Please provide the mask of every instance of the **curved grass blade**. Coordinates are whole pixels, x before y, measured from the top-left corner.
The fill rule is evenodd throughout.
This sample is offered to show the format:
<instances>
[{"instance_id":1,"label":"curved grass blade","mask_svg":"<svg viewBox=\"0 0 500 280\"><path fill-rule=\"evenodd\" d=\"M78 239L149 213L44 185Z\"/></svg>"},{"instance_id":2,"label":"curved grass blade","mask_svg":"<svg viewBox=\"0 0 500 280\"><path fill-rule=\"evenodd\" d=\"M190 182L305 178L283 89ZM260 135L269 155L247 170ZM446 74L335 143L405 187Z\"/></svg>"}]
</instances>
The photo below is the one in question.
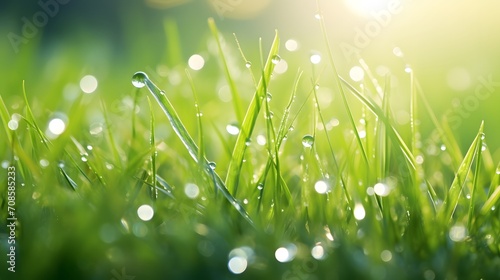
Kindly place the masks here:
<instances>
[{"instance_id":1,"label":"curved grass blade","mask_svg":"<svg viewBox=\"0 0 500 280\"><path fill-rule=\"evenodd\" d=\"M164 91L159 89L148 77L144 72L137 72L133 77L133 84L137 87L141 87L146 86L157 102L167 117L174 131L184 145L195 162L203 166L203 170L207 176L212 176L212 171L213 171L207 159L203 157L202 162L199 162L199 149L178 116L172 104L171 104ZM214 181L216 186L237 211L253 226L253 222L243 207L230 193L216 172L213 172L215 179Z\"/></svg>"}]
</instances>

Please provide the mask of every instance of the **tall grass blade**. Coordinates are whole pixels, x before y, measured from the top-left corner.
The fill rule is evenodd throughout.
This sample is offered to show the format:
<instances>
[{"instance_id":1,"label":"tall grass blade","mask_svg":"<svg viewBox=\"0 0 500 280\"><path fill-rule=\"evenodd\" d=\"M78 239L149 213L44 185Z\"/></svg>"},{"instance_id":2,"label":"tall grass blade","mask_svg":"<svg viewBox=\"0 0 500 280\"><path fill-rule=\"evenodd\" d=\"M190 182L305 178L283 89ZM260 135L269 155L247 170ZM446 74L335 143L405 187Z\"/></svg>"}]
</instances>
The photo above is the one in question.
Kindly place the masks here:
<instances>
[{"instance_id":1,"label":"tall grass blade","mask_svg":"<svg viewBox=\"0 0 500 280\"><path fill-rule=\"evenodd\" d=\"M174 131L184 145L195 162L203 166L203 172L210 177L213 173L216 186L237 211L243 216L245 220L253 226L253 221L247 213L240 202L239 202L233 197L224 184L217 173L213 171L209 163L205 157L202 162L198 162L199 158L199 149L183 124L170 101L166 96L165 92L161 90L148 78L146 74L142 72L139 72L134 75L134 79L140 79L141 83L145 85L153 96L168 119Z\"/></svg>"},{"instance_id":2,"label":"tall grass blade","mask_svg":"<svg viewBox=\"0 0 500 280\"><path fill-rule=\"evenodd\" d=\"M460 196L467 177L471 169L474 158L476 154L481 152L481 148L479 145L483 132L484 123L482 123L479 129L479 131L472 143L465 156L456 173L453 181L451 186L441 207L438 211L438 220L445 224L449 223L451 219L459 201Z\"/></svg>"},{"instance_id":3,"label":"tall grass blade","mask_svg":"<svg viewBox=\"0 0 500 280\"><path fill-rule=\"evenodd\" d=\"M222 48L218 30L216 26L215 22L213 18L209 18L208 21L209 27L212 33L212 34L216 41L219 52L219 55L222 61L223 66L225 75L229 85L230 90L232 94L232 98L238 123L241 124L243 121L243 115L242 102L235 82L230 73L226 58L225 59L225 54Z\"/></svg>"},{"instance_id":4,"label":"tall grass blade","mask_svg":"<svg viewBox=\"0 0 500 280\"><path fill-rule=\"evenodd\" d=\"M155 142L155 121L154 112L152 109L152 105L150 100L148 96L148 102L150 109L150 144L151 154L150 158L151 162L151 179L152 181L150 189L150 193L153 200L157 200L156 182L157 184L157 169L156 164L157 152Z\"/></svg>"},{"instance_id":5,"label":"tall grass blade","mask_svg":"<svg viewBox=\"0 0 500 280\"><path fill-rule=\"evenodd\" d=\"M244 155L246 148L246 143L251 136L259 113L263 102L266 97L266 89L274 68L273 57L278 54L279 46L279 40L278 33L276 32L266 63L263 69L263 75L259 82L255 93L251 101L244 118L232 153L232 157L229 164L227 176L225 182L228 189L231 193L235 194Z\"/></svg>"}]
</instances>

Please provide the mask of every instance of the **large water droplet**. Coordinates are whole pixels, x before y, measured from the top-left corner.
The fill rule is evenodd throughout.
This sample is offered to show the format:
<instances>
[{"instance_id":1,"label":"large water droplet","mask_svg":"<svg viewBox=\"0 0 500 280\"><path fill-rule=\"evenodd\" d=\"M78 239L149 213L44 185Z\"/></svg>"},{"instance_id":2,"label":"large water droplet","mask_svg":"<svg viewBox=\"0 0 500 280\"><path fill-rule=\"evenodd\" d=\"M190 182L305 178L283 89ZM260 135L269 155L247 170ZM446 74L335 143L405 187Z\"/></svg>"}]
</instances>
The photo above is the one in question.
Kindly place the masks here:
<instances>
[{"instance_id":1,"label":"large water droplet","mask_svg":"<svg viewBox=\"0 0 500 280\"><path fill-rule=\"evenodd\" d=\"M313 146L314 142L314 137L310 135L305 135L302 139L302 143L304 147L309 148Z\"/></svg>"},{"instance_id":2,"label":"large water droplet","mask_svg":"<svg viewBox=\"0 0 500 280\"><path fill-rule=\"evenodd\" d=\"M146 85L146 81L148 78L148 76L143 72L137 72L133 75L132 80L132 84L137 88L141 88L145 86Z\"/></svg>"},{"instance_id":3,"label":"large water droplet","mask_svg":"<svg viewBox=\"0 0 500 280\"><path fill-rule=\"evenodd\" d=\"M277 64L281 61L281 57L278 55L274 55L272 58L272 62L273 64Z\"/></svg>"},{"instance_id":4,"label":"large water droplet","mask_svg":"<svg viewBox=\"0 0 500 280\"><path fill-rule=\"evenodd\" d=\"M251 68L252 64L250 61L248 61L245 63L245 67L247 68Z\"/></svg>"}]
</instances>

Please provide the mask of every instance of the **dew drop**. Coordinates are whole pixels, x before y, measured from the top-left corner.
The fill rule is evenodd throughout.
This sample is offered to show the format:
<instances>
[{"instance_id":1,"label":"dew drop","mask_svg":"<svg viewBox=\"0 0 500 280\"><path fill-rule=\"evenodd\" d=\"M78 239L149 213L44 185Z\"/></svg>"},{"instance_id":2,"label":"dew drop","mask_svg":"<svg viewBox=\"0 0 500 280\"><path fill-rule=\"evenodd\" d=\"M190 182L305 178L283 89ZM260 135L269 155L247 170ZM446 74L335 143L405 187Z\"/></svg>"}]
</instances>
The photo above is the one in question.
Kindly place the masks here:
<instances>
[{"instance_id":1,"label":"dew drop","mask_svg":"<svg viewBox=\"0 0 500 280\"><path fill-rule=\"evenodd\" d=\"M260 183L257 185L257 189L259 190L262 190L264 186L262 183Z\"/></svg>"},{"instance_id":2,"label":"dew drop","mask_svg":"<svg viewBox=\"0 0 500 280\"><path fill-rule=\"evenodd\" d=\"M305 135L302 139L302 143L304 147L309 148L313 146L314 142L314 137L310 135Z\"/></svg>"},{"instance_id":3,"label":"dew drop","mask_svg":"<svg viewBox=\"0 0 500 280\"><path fill-rule=\"evenodd\" d=\"M267 91L266 98L269 103L272 99L272 94L268 92Z\"/></svg>"},{"instance_id":4,"label":"dew drop","mask_svg":"<svg viewBox=\"0 0 500 280\"><path fill-rule=\"evenodd\" d=\"M272 62L273 64L277 64L281 61L281 57L278 55L274 55L272 58Z\"/></svg>"},{"instance_id":5,"label":"dew drop","mask_svg":"<svg viewBox=\"0 0 500 280\"><path fill-rule=\"evenodd\" d=\"M214 170L215 170L216 166L216 163L214 162L209 162L208 164L211 169Z\"/></svg>"},{"instance_id":6,"label":"dew drop","mask_svg":"<svg viewBox=\"0 0 500 280\"><path fill-rule=\"evenodd\" d=\"M245 142L245 144L247 147L251 145L251 139L249 138L247 138Z\"/></svg>"},{"instance_id":7,"label":"dew drop","mask_svg":"<svg viewBox=\"0 0 500 280\"><path fill-rule=\"evenodd\" d=\"M443 143L440 148L442 150L440 151L445 151L446 149L446 147Z\"/></svg>"},{"instance_id":8,"label":"dew drop","mask_svg":"<svg viewBox=\"0 0 500 280\"><path fill-rule=\"evenodd\" d=\"M251 68L252 64L250 61L248 61L245 63L245 67L247 68Z\"/></svg>"},{"instance_id":9,"label":"dew drop","mask_svg":"<svg viewBox=\"0 0 500 280\"><path fill-rule=\"evenodd\" d=\"M146 81L148 78L148 76L143 72L137 72L133 75L132 80L132 84L137 88L141 88L145 86L146 85Z\"/></svg>"}]
</instances>

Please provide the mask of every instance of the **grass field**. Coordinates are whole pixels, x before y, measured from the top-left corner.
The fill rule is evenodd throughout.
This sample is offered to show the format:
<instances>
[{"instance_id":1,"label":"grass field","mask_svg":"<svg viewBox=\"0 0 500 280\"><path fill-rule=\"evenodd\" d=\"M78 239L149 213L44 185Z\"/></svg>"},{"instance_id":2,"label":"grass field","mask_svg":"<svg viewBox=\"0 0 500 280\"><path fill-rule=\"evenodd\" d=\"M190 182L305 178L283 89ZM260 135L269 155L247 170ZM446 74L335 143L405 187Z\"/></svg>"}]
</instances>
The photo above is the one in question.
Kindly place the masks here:
<instances>
[{"instance_id":1,"label":"grass field","mask_svg":"<svg viewBox=\"0 0 500 280\"><path fill-rule=\"evenodd\" d=\"M317 51L296 50L297 42L270 28L264 39L250 43L239 35L221 31L212 17L203 27L205 34L195 55L182 59L183 43L176 34L180 31L173 21L165 20L166 42L165 61L151 62L145 49L146 64L141 64L140 50L148 44L133 46L140 53L128 61L105 62L113 51L99 46L90 47L96 60L80 67L82 47L41 51L37 41L26 44L21 63L3 52L1 58L12 65L12 71L2 71L6 80L0 91L1 144L0 201L1 279L357 279L500 279L500 170L498 139L484 132L497 136L498 113L494 110L484 112L482 120L477 121L478 111L466 109L469 102L492 102L495 91L480 91L465 101L466 113L447 113L453 105L437 106L428 90L433 85L420 83L420 73L409 65L380 69L359 57L354 68L339 60L338 45L331 37L324 15L319 11L316 21ZM485 75L483 89L497 85ZM395 49L396 58L405 61L405 57Z\"/></svg>"}]
</instances>

